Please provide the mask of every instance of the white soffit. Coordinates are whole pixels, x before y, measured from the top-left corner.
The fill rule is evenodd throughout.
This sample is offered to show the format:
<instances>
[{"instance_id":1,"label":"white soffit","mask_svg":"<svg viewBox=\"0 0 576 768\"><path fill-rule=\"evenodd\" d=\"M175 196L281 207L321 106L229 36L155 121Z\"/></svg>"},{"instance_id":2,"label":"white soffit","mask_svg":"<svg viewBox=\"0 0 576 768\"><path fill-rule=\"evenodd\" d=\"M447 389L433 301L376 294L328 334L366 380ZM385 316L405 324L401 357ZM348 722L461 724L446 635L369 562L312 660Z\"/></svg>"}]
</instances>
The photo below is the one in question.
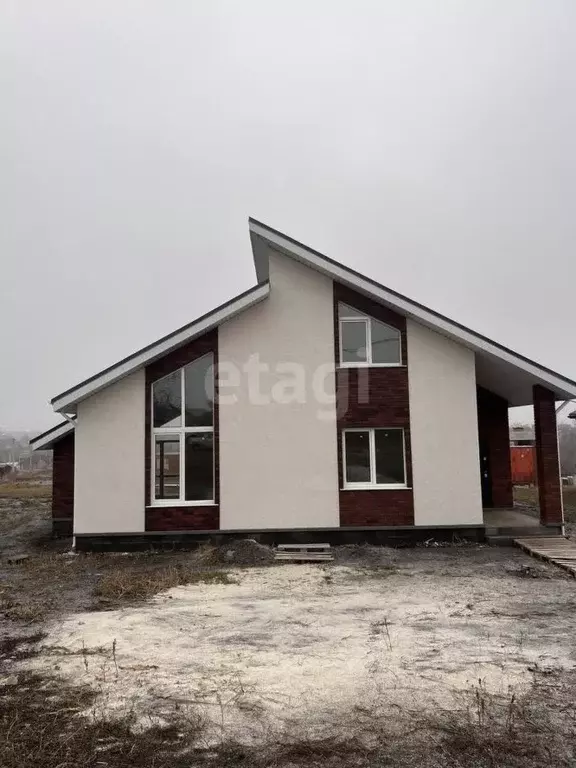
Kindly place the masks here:
<instances>
[{"instance_id":1,"label":"white soffit","mask_svg":"<svg viewBox=\"0 0 576 768\"><path fill-rule=\"evenodd\" d=\"M266 252L266 244L345 285L354 289L443 335L453 339L475 351L479 356L498 361L503 376L513 376L518 379L517 386L508 388L510 405L524 405L532 402L531 384L540 384L555 392L557 399L570 399L576 397L576 383L538 364L414 301L389 289L254 219L249 219L249 225L254 259L258 280L268 279L268 258Z\"/></svg>"},{"instance_id":2,"label":"white soffit","mask_svg":"<svg viewBox=\"0 0 576 768\"><path fill-rule=\"evenodd\" d=\"M270 290L268 282L262 282L196 320L133 354L121 361L53 398L51 404L56 412L74 413L77 403L124 377L162 357L171 351L200 336L268 297Z\"/></svg>"},{"instance_id":3,"label":"white soffit","mask_svg":"<svg viewBox=\"0 0 576 768\"><path fill-rule=\"evenodd\" d=\"M30 440L30 446L33 451L42 450L48 450L52 448L55 443L74 430L75 425L69 421L64 421L47 431Z\"/></svg>"}]
</instances>

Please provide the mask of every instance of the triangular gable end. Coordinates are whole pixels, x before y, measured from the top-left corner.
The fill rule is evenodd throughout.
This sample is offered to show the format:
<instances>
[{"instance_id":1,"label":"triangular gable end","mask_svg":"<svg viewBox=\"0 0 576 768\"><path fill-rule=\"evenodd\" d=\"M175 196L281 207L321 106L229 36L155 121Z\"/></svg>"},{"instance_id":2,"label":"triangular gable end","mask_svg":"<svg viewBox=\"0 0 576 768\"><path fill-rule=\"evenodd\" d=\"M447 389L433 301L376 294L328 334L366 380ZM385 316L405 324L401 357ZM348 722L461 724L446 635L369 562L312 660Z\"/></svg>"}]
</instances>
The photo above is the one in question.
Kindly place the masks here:
<instances>
[{"instance_id":1,"label":"triangular gable end","mask_svg":"<svg viewBox=\"0 0 576 768\"><path fill-rule=\"evenodd\" d=\"M269 248L276 250L405 316L473 350L476 354L477 383L504 397L511 407L532 404L532 388L536 383L552 390L558 400L568 400L576 397L576 382L561 375L406 297L380 284L257 220L250 218L249 224L253 255L258 281L268 279Z\"/></svg>"}]
</instances>

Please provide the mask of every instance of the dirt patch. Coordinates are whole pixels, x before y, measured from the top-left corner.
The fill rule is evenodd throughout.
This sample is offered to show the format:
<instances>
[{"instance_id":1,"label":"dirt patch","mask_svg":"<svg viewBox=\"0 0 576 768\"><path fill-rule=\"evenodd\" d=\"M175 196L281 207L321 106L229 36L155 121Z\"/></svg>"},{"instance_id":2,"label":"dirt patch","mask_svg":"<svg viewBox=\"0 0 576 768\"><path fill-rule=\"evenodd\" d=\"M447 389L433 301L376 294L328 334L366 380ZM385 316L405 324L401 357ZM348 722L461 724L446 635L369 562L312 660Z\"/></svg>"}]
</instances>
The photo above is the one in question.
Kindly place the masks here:
<instances>
[{"instance_id":1,"label":"dirt patch","mask_svg":"<svg viewBox=\"0 0 576 768\"><path fill-rule=\"evenodd\" d=\"M364 568L376 568L381 567L390 568L395 567L399 551L389 547L382 547L366 545L348 545L333 548L334 559L337 564L344 565L355 565Z\"/></svg>"},{"instance_id":2,"label":"dirt patch","mask_svg":"<svg viewBox=\"0 0 576 768\"><path fill-rule=\"evenodd\" d=\"M46 633L42 632L35 632L37 633L26 635L19 635L11 637L6 637L0 640L0 660L3 668L7 661L22 660L38 654L37 644L46 637Z\"/></svg>"},{"instance_id":3,"label":"dirt patch","mask_svg":"<svg viewBox=\"0 0 576 768\"><path fill-rule=\"evenodd\" d=\"M50 501L41 499L0 498L0 556L10 553L46 550L55 547L60 550L69 546L69 542L57 542L52 540L52 527Z\"/></svg>"},{"instance_id":4,"label":"dirt patch","mask_svg":"<svg viewBox=\"0 0 576 768\"><path fill-rule=\"evenodd\" d=\"M193 561L202 565L216 565L229 564L240 566L268 565L274 563L274 551L271 547L261 544L253 539L236 539L219 546L207 544L200 547L193 554Z\"/></svg>"},{"instance_id":5,"label":"dirt patch","mask_svg":"<svg viewBox=\"0 0 576 768\"><path fill-rule=\"evenodd\" d=\"M543 579L549 579L553 577L553 573L547 568L534 563L534 565L528 564L521 564L520 566L508 569L509 574L520 578Z\"/></svg>"},{"instance_id":6,"label":"dirt patch","mask_svg":"<svg viewBox=\"0 0 576 768\"><path fill-rule=\"evenodd\" d=\"M4 768L66 768L74 766L106 766L110 768L232 768L242 764L251 768L398 768L495 768L540 768L544 765L573 766L576 755L576 713L573 702L576 687L575 674L535 671L531 683L523 693L491 694L481 680L460 693L450 710L430 710L421 706L394 709L393 718L388 715L385 690L378 710L363 705L339 715L316 712L312 728L307 724L288 733L269 724L257 742L243 743L232 740L224 727L216 740L210 736L196 701L179 701L166 721L150 711L144 718L132 709L122 712L114 711L98 689L81 682L72 682L55 675L21 671L22 661L46 652L63 658L71 654L63 648L42 646L43 635L21 637L0 646L0 653L10 658L9 674L0 679L0 752ZM106 649L83 649L80 655L85 666ZM120 685L123 668L114 658L115 670L109 674ZM317 735L320 721L323 736Z\"/></svg>"},{"instance_id":7,"label":"dirt patch","mask_svg":"<svg viewBox=\"0 0 576 768\"><path fill-rule=\"evenodd\" d=\"M213 740L224 728L230 739L258 741L267 728L295 734L305 728L324 738L323 722L343 721L348 713L363 708L384 718L398 708L449 709L457 705L459 695L480 679L488 695L524 694L531 684L534 670L558 669L570 673L574 669L572 611L564 610L576 600L575 582L553 576L548 579L519 578L506 573L511 564L499 552L496 566L490 562L495 549L465 551L474 555L468 568L463 554L449 550L397 552L396 569L383 579L357 579L364 567L333 565L284 565L272 568L237 569L231 573L235 583L201 583L177 587L141 606L101 614L83 613L51 625L47 644L76 651L83 647L108 649L97 662L72 654L57 660L60 674L98 687L114 712L150 713L167 720L175 707L193 702L207 725L207 733ZM53 674L55 661L50 655L39 657L37 670ZM531 561L519 552L524 564Z\"/></svg>"},{"instance_id":8,"label":"dirt patch","mask_svg":"<svg viewBox=\"0 0 576 768\"><path fill-rule=\"evenodd\" d=\"M451 709L395 708L391 718L388 713L385 690L378 710L365 705L345 712L342 717L317 712L313 723L322 723L322 736L318 736L318 727L303 726L288 733L269 724L259 741L244 744L230 739L224 727L215 740L206 732L206 723L194 701L183 701L173 708L168 721L149 712L144 720L131 710L121 713L111 710L96 688L45 674L22 672L0 679L0 752L4 768L62 768L76 766L106 766L110 768L230 768L244 765L253 768L399 768L495 768L573 767L576 754L576 711L573 703L576 684L574 673L536 672L525 692L490 693L481 680L460 693ZM26 646L26 655L41 652L40 638L27 637L13 646ZM123 668L117 665L115 675L117 685Z\"/></svg>"},{"instance_id":9,"label":"dirt patch","mask_svg":"<svg viewBox=\"0 0 576 768\"><path fill-rule=\"evenodd\" d=\"M0 559L0 605L4 610L4 638L0 642L0 753L7 768L104 764L112 768L129 765L158 768L226 768L243 764L255 768L372 768L381 767L534 768L539 765L572 765L575 715L573 709L576 657L572 644L576 583L556 567L534 562L520 550L474 546L396 550L365 546L334 548L335 562L316 565L273 564L273 550L246 539L220 547L170 553L73 555L28 547L31 557L12 566Z\"/></svg>"}]
</instances>

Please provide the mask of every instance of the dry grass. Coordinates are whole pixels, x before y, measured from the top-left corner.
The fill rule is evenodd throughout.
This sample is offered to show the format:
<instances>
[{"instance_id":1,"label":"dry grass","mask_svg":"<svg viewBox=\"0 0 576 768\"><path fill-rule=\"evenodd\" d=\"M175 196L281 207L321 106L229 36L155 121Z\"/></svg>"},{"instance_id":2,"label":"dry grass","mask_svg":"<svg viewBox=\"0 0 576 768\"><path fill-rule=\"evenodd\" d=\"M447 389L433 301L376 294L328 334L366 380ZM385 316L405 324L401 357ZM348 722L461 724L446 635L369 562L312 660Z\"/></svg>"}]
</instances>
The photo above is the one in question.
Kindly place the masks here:
<instances>
[{"instance_id":1,"label":"dry grass","mask_svg":"<svg viewBox=\"0 0 576 768\"><path fill-rule=\"evenodd\" d=\"M210 583L229 584L235 582L226 571L212 570L201 571L184 564L176 564L149 571L135 572L119 568L103 576L95 588L94 593L101 601L117 602L126 601L140 601L149 599L153 596L176 586L203 583Z\"/></svg>"},{"instance_id":2,"label":"dry grass","mask_svg":"<svg viewBox=\"0 0 576 768\"><path fill-rule=\"evenodd\" d=\"M67 686L57 679L25 674L16 685L0 685L0 744L1 764L3 768L79 768L91 766L114 767L142 766L148 768L170 766L177 768L194 764L185 761L179 753L192 749L197 737L197 727L193 720L180 718L178 726L156 724L137 735L132 732L134 721L130 716L116 718L103 713L96 713L94 718L87 719L80 714L93 704L94 692L87 687Z\"/></svg>"},{"instance_id":3,"label":"dry grass","mask_svg":"<svg viewBox=\"0 0 576 768\"><path fill-rule=\"evenodd\" d=\"M0 617L27 624L41 621L64 612L111 608L138 603L175 586L205 583L233 584L233 579L226 569L212 567L195 561L191 553L86 554L73 555L60 553L40 552L17 564L0 566Z\"/></svg>"},{"instance_id":4,"label":"dry grass","mask_svg":"<svg viewBox=\"0 0 576 768\"><path fill-rule=\"evenodd\" d=\"M17 499L25 500L28 499L50 499L52 494L51 484L42 482L11 481L0 482L0 498Z\"/></svg>"},{"instance_id":5,"label":"dry grass","mask_svg":"<svg viewBox=\"0 0 576 768\"><path fill-rule=\"evenodd\" d=\"M570 522L576 522L576 486L563 486L563 495L566 521ZM537 507L539 503L538 498L538 489L534 486L516 486L514 489L514 500Z\"/></svg>"},{"instance_id":6,"label":"dry grass","mask_svg":"<svg viewBox=\"0 0 576 768\"><path fill-rule=\"evenodd\" d=\"M576 758L576 713L572 678L536 678L532 687L523 697L488 695L481 682L463 695L460 708L445 712L396 711L393 718L366 711L350 711L343 722L330 722L329 736L317 740L305 734L289 738L269 728L260 743L249 746L228 742L224 732L219 743L206 745L203 721L192 707L175 709L172 717L161 722L153 717L137 723L131 711L120 716L97 704L95 691L86 686L71 685L58 678L27 673L4 678L0 685L0 762L3 768L86 768L94 766L105 768L227 768L242 766L249 768L458 768L569 768ZM18 662L37 653L42 634L0 642L0 658L6 671L15 672Z\"/></svg>"},{"instance_id":7,"label":"dry grass","mask_svg":"<svg viewBox=\"0 0 576 768\"><path fill-rule=\"evenodd\" d=\"M6 619L23 623L28 624L36 623L42 621L45 617L48 606L45 602L29 600L21 601L14 594L3 590L0 594L0 614Z\"/></svg>"},{"instance_id":8,"label":"dry grass","mask_svg":"<svg viewBox=\"0 0 576 768\"><path fill-rule=\"evenodd\" d=\"M570 518L571 522L576 522L576 486L563 486L563 490L564 502L566 510L571 516Z\"/></svg>"}]
</instances>

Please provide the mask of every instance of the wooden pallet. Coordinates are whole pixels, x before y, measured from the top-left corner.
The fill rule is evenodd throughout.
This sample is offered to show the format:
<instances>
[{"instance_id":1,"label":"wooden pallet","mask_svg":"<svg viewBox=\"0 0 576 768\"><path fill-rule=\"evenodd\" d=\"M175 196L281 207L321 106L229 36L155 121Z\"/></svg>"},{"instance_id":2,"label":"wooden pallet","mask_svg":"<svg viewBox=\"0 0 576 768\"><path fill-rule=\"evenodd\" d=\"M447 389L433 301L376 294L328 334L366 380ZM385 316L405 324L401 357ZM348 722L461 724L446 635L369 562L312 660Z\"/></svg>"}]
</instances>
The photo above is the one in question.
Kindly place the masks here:
<instances>
[{"instance_id":1,"label":"wooden pallet","mask_svg":"<svg viewBox=\"0 0 576 768\"><path fill-rule=\"evenodd\" d=\"M550 536L546 537L526 537L515 539L514 543L520 547L530 555L554 564L569 572L572 576L576 577L576 544L562 536Z\"/></svg>"},{"instance_id":2,"label":"wooden pallet","mask_svg":"<svg viewBox=\"0 0 576 768\"><path fill-rule=\"evenodd\" d=\"M275 554L275 559L285 561L329 561L333 560L329 544L281 544L277 546Z\"/></svg>"}]
</instances>

